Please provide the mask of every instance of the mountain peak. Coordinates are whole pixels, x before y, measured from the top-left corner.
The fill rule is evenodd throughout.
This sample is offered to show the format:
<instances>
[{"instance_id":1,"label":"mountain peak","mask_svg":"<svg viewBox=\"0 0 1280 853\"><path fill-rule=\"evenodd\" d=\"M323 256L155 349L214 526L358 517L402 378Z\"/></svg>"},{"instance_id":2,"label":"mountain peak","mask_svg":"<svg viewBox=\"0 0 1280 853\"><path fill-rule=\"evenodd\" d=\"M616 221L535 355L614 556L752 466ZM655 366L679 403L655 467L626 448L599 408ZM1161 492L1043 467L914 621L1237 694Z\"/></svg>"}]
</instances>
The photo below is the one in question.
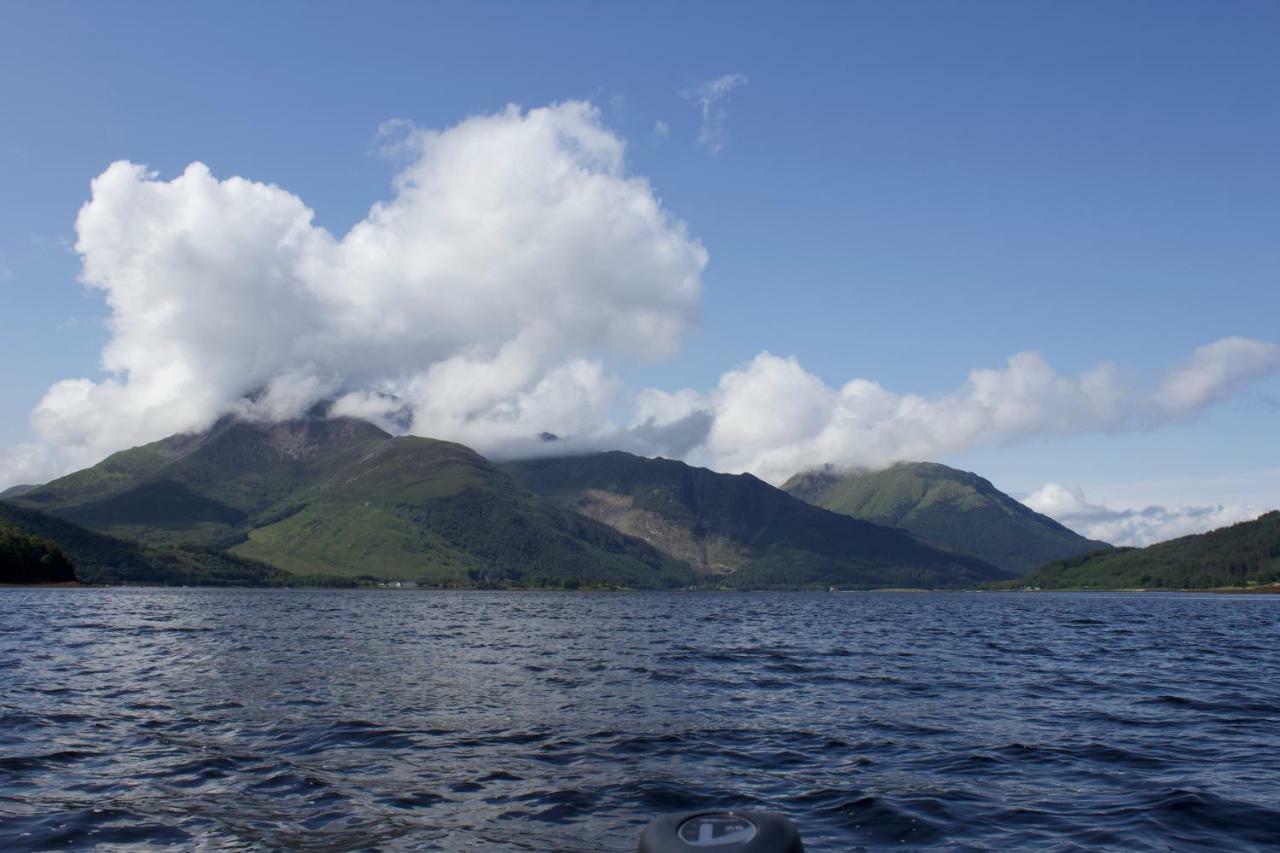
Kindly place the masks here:
<instances>
[{"instance_id":1,"label":"mountain peak","mask_svg":"<svg viewBox=\"0 0 1280 853\"><path fill-rule=\"evenodd\" d=\"M829 465L795 475L781 488L808 502L852 517L905 529L933 543L974 554L1000 567L1020 573L1029 572L1048 562L1109 547L1104 543L1088 540L1000 491L989 481L979 475L934 462L900 462L881 470L839 469Z\"/></svg>"},{"instance_id":2,"label":"mountain peak","mask_svg":"<svg viewBox=\"0 0 1280 853\"><path fill-rule=\"evenodd\" d=\"M224 416L206 432L172 437L165 440L176 458L219 445L254 444L257 449L287 459L300 460L337 448L345 448L354 443L380 442L390 439L391 435L368 421L349 417L330 417L317 413L310 413L299 418L274 422L253 420L234 415Z\"/></svg>"}]
</instances>

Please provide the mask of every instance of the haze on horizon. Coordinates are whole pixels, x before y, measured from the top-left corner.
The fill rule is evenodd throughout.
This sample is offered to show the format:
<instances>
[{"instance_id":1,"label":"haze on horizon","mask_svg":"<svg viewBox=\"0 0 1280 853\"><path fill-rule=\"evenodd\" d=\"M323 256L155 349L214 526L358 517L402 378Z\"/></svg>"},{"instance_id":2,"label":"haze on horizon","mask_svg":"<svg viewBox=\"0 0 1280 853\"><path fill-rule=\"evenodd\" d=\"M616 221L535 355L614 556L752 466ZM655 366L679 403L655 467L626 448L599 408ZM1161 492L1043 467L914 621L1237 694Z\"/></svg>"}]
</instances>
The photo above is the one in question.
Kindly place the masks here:
<instances>
[{"instance_id":1,"label":"haze on horizon","mask_svg":"<svg viewBox=\"0 0 1280 853\"><path fill-rule=\"evenodd\" d=\"M155 5L141 28L91 8L67 22L55 5L5 8L0 104L15 130L0 140L0 289L6 394L0 408L0 487L46 480L140 443L206 427L229 412L264 421L296 417L320 400L393 431L461 441L494 458L613 447L781 481L803 468L933 460L971 469L1088 536L1138 545L1251 517L1280 505L1276 222L1280 220L1280 173L1273 154L1280 128L1275 12L1209 18L1209 4L1039 7L1038 14L967 15L943 27L944 8L886 18L880 6L749 7L750 28L707 5L687 31L664 26L666 7L628 21L569 3L546 15L515 9L496 25L474 7L402 9L411 22L357 16L342 6L207 9L182 20ZM323 62L336 49L362 70L347 77ZM648 60L659 44L668 58L657 71Z\"/></svg>"}]
</instances>

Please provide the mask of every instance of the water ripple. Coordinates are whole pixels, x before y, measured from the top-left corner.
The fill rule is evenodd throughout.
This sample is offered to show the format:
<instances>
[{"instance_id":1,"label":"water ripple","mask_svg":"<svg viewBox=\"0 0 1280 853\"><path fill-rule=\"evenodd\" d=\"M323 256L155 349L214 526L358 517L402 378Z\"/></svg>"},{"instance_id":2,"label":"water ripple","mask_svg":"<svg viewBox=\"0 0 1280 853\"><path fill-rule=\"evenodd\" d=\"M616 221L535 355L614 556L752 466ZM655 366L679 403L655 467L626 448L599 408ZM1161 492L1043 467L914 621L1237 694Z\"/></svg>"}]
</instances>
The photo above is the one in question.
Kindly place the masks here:
<instances>
[{"instance_id":1,"label":"water ripple","mask_svg":"<svg viewBox=\"0 0 1280 853\"><path fill-rule=\"evenodd\" d=\"M0 849L399 849L633 850L640 827L655 814L709 806L781 810L800 824L809 849L1274 849L1280 846L1280 680L1269 661L1280 640L1280 599L1184 595L577 594L113 589L0 590Z\"/></svg>"}]
</instances>

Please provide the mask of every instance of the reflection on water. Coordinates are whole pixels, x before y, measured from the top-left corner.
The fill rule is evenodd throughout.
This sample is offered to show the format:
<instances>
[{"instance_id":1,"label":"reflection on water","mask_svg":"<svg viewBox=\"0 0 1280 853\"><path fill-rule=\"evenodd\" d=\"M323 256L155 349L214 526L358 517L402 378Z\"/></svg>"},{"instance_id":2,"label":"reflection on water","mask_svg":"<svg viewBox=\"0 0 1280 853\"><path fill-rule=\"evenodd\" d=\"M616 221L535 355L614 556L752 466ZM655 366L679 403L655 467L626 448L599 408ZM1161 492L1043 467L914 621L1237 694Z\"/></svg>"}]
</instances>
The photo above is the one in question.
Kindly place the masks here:
<instances>
[{"instance_id":1,"label":"reflection on water","mask_svg":"<svg viewBox=\"0 0 1280 853\"><path fill-rule=\"evenodd\" d=\"M0 848L260 845L264 847L633 850L640 827L654 814L712 805L783 811L800 825L810 850L925 846L1262 849L1280 845L1280 768L1280 600L1262 597L1143 595L614 594L343 591L9 589L0 595Z\"/></svg>"}]
</instances>

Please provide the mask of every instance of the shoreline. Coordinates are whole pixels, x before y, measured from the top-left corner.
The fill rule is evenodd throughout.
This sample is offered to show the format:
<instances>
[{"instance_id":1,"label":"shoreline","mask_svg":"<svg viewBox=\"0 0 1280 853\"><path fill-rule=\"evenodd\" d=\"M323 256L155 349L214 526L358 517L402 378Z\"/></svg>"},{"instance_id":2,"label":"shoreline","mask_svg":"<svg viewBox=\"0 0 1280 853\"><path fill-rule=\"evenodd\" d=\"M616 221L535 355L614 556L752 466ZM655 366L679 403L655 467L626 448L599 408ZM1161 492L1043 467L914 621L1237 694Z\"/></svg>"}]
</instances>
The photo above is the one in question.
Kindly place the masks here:
<instances>
[{"instance_id":1,"label":"shoreline","mask_svg":"<svg viewBox=\"0 0 1280 853\"><path fill-rule=\"evenodd\" d=\"M1178 588L1150 588L1134 587L1112 588L1088 587L1067 587L1048 589L1034 588L979 590L985 592L1010 593L1117 593L1121 592L1134 593L1164 593L1231 594L1244 594L1257 595L1280 594L1280 583L1272 583L1264 585L1249 587Z\"/></svg>"},{"instance_id":2,"label":"shoreline","mask_svg":"<svg viewBox=\"0 0 1280 853\"><path fill-rule=\"evenodd\" d=\"M417 592L584 593L682 593L708 593L853 594L953 594L958 593L1009 594L1156 593L1179 594L1258 595L1280 595L1280 583L1251 587L1227 587L1172 589L1164 588L1099 588L1095 587L1040 589L985 589L981 588L953 589L893 588L851 589L768 589L686 588L669 589L618 587L577 588L533 587L424 586L398 588L373 585L347 587L316 585L244 585L200 584L178 585L138 583L106 584L74 581L49 583L0 583L0 589L210 589L371 591L391 593Z\"/></svg>"}]
</instances>

